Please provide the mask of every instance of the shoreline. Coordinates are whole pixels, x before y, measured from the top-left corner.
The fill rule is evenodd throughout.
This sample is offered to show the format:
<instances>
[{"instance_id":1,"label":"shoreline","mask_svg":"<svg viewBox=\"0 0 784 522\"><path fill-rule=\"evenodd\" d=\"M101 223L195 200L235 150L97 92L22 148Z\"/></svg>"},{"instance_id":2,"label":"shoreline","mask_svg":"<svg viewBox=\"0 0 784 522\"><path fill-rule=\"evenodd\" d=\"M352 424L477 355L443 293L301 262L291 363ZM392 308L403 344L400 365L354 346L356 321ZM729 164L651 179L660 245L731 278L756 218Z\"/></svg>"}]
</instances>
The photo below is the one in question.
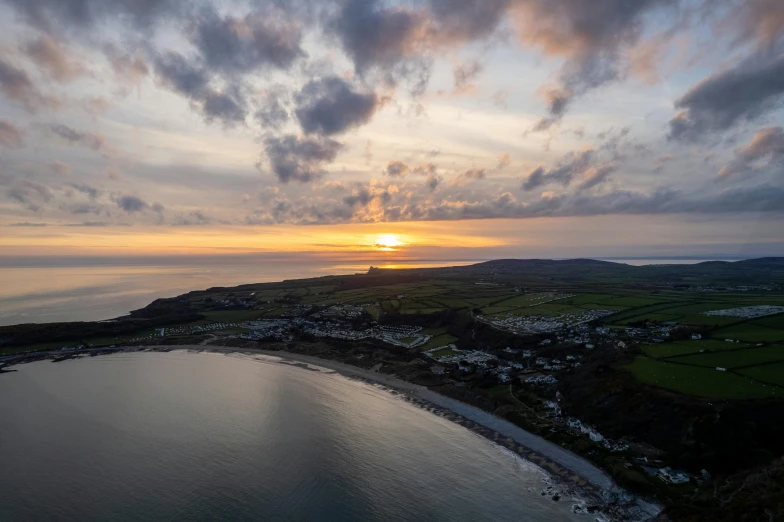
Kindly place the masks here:
<instances>
[{"instance_id":1,"label":"shoreline","mask_svg":"<svg viewBox=\"0 0 784 522\"><path fill-rule=\"evenodd\" d=\"M260 355L308 365L334 371L342 376L380 385L402 393L406 401L459 425L488 440L492 443L539 468L552 483L563 489L560 493L549 487L542 491L542 495L560 496L569 495L584 504L599 508L594 514L600 514L619 521L635 520L642 521L653 519L662 511L662 507L629 494L617 486L605 472L585 459L560 446L548 441L490 413L394 376L364 369L341 362L293 352L213 345L157 345L95 349L69 353L64 359L62 352L36 352L0 358L0 366L7 371L15 364L55 359L60 360L77 359L85 355L104 355L150 351L182 351L224 354Z\"/></svg>"}]
</instances>

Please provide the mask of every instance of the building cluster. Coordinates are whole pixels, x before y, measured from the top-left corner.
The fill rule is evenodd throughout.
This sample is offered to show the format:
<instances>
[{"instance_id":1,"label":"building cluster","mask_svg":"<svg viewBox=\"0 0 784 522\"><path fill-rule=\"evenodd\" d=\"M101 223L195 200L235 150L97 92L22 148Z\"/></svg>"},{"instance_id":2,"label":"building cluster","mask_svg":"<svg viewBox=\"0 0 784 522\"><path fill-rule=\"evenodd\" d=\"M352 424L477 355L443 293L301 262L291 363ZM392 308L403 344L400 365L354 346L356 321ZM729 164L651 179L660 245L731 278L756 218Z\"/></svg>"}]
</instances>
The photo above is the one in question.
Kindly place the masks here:
<instances>
[{"instance_id":1,"label":"building cluster","mask_svg":"<svg viewBox=\"0 0 784 522\"><path fill-rule=\"evenodd\" d=\"M578 432L583 435L586 435L590 440L599 444L609 451L616 453L627 451L629 448L628 444L621 442L613 441L604 437L604 436L592 427L582 422L578 419L570 417L566 419L566 425L574 432Z\"/></svg>"},{"instance_id":2,"label":"building cluster","mask_svg":"<svg viewBox=\"0 0 784 522\"><path fill-rule=\"evenodd\" d=\"M749 319L784 313L784 306L764 305L757 305L728 309L718 310L703 312L703 315L740 318Z\"/></svg>"},{"instance_id":3,"label":"building cluster","mask_svg":"<svg viewBox=\"0 0 784 522\"><path fill-rule=\"evenodd\" d=\"M366 308L371 306L378 307L378 303L368 304L361 304L359 305L345 304L340 303L329 307L314 315L314 317L341 317L347 319L354 319L359 317L364 313Z\"/></svg>"},{"instance_id":4,"label":"building cluster","mask_svg":"<svg viewBox=\"0 0 784 522\"><path fill-rule=\"evenodd\" d=\"M486 322L496 327L518 333L527 334L548 333L555 332L603 318L614 313L614 311L597 309L598 310L588 310L584 312L565 314L557 316L522 316L509 313L503 314L486 319Z\"/></svg>"},{"instance_id":5,"label":"building cluster","mask_svg":"<svg viewBox=\"0 0 784 522\"><path fill-rule=\"evenodd\" d=\"M688 474L682 471L674 470L668 467L658 469L657 475L660 479L666 483L675 485L688 483L690 479Z\"/></svg>"}]
</instances>

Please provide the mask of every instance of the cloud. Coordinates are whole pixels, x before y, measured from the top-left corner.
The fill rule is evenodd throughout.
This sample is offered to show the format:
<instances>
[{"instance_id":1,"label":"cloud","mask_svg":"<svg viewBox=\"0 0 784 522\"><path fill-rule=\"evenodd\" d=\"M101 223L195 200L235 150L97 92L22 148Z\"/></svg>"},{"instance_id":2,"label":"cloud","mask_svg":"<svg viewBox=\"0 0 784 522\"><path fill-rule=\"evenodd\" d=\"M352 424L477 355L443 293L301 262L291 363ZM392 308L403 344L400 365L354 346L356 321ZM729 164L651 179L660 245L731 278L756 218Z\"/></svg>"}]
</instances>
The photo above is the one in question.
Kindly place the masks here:
<instances>
[{"instance_id":1,"label":"cloud","mask_svg":"<svg viewBox=\"0 0 784 522\"><path fill-rule=\"evenodd\" d=\"M207 66L212 70L219 70L230 74L251 72L264 67L289 68L297 58L306 55L301 47L302 36L300 27L291 21L284 20L280 13L252 13L240 19L230 16L221 17L213 11L207 11L200 16L191 31L190 39L200 52Z\"/></svg>"},{"instance_id":2,"label":"cloud","mask_svg":"<svg viewBox=\"0 0 784 522\"><path fill-rule=\"evenodd\" d=\"M380 0L347 0L330 25L331 32L338 37L346 54L352 59L357 72L363 73L373 67L390 68L395 66L405 59L423 51L424 46L423 40L428 32L428 20L425 13L404 7L382 7Z\"/></svg>"},{"instance_id":3,"label":"cloud","mask_svg":"<svg viewBox=\"0 0 784 522\"><path fill-rule=\"evenodd\" d=\"M342 133L352 128L368 123L379 106L380 101L374 92L361 92L353 90L351 85L343 79L335 77L309 81L295 97L296 108L295 113L304 132L310 134L334 135Z\"/></svg>"},{"instance_id":4,"label":"cloud","mask_svg":"<svg viewBox=\"0 0 784 522\"><path fill-rule=\"evenodd\" d=\"M670 121L669 139L693 142L702 140L711 134L725 131L738 123L752 121L769 111L780 106L784 93L784 53L772 58L758 57L752 60L748 60L733 68L716 74L702 81L687 91L674 105L681 111Z\"/></svg>"},{"instance_id":5,"label":"cloud","mask_svg":"<svg viewBox=\"0 0 784 522\"><path fill-rule=\"evenodd\" d=\"M487 176L487 171L483 168L472 168L474 169L469 169L461 173L456 177L453 180L451 184L455 186L461 186L467 183L484 180Z\"/></svg>"},{"instance_id":6,"label":"cloud","mask_svg":"<svg viewBox=\"0 0 784 522\"><path fill-rule=\"evenodd\" d=\"M433 173L428 173L426 177L424 184L431 192L436 190L436 189L440 184L443 180L443 178Z\"/></svg>"},{"instance_id":7,"label":"cloud","mask_svg":"<svg viewBox=\"0 0 784 522\"><path fill-rule=\"evenodd\" d=\"M49 164L50 169L57 174L61 175L65 175L70 174L71 170L69 165L60 161L56 161Z\"/></svg>"},{"instance_id":8,"label":"cloud","mask_svg":"<svg viewBox=\"0 0 784 522\"><path fill-rule=\"evenodd\" d=\"M497 169L501 170L507 167L511 164L511 158L509 153L505 153L498 157Z\"/></svg>"},{"instance_id":9,"label":"cloud","mask_svg":"<svg viewBox=\"0 0 784 522\"><path fill-rule=\"evenodd\" d=\"M545 55L564 58L564 62L559 74L558 83L546 89L546 97L549 115L535 124L535 130L545 130L560 120L575 97L620 78L622 74L622 50L630 48L638 42L644 29L643 18L655 9L677 5L679 0L594 0L587 2L568 0L518 0L511 3L511 16L517 25L519 38L525 43L540 49Z\"/></svg>"},{"instance_id":10,"label":"cloud","mask_svg":"<svg viewBox=\"0 0 784 522\"><path fill-rule=\"evenodd\" d=\"M93 133L76 131L76 130L63 124L55 124L50 127L51 131L58 136L72 144L79 144L97 151L101 149L104 145L105 140L103 136Z\"/></svg>"},{"instance_id":11,"label":"cloud","mask_svg":"<svg viewBox=\"0 0 784 522\"><path fill-rule=\"evenodd\" d=\"M740 4L739 12L734 10L730 13L732 17L728 22L734 26L742 39L752 39L764 46L772 46L784 33L784 4L778 0L746 0Z\"/></svg>"},{"instance_id":12,"label":"cloud","mask_svg":"<svg viewBox=\"0 0 784 522\"><path fill-rule=\"evenodd\" d=\"M168 52L157 57L155 63L155 70L162 83L171 89L190 98L201 111L208 123L219 118L226 126L244 122L247 115L247 105L240 88L236 85L230 85L221 92L209 87L211 76L208 70L204 67L190 62L181 55L174 52Z\"/></svg>"},{"instance_id":13,"label":"cloud","mask_svg":"<svg viewBox=\"0 0 784 522\"><path fill-rule=\"evenodd\" d=\"M24 146L24 132L12 124L4 120L0 120L0 145L9 148L20 148Z\"/></svg>"},{"instance_id":14,"label":"cloud","mask_svg":"<svg viewBox=\"0 0 784 522\"><path fill-rule=\"evenodd\" d=\"M106 50L106 54L115 75L122 85L137 85L149 75L150 68L145 60L140 56L123 52L112 46L107 46Z\"/></svg>"},{"instance_id":15,"label":"cloud","mask_svg":"<svg viewBox=\"0 0 784 522\"><path fill-rule=\"evenodd\" d=\"M54 98L41 94L33 83L28 74L22 69L16 67L0 57L0 90L4 93L6 97L21 104L29 112L34 113L43 108L55 108L59 106L59 102Z\"/></svg>"},{"instance_id":16,"label":"cloud","mask_svg":"<svg viewBox=\"0 0 784 522\"><path fill-rule=\"evenodd\" d=\"M83 194L88 195L89 199L94 200L101 194L101 190L95 187L85 184L71 184L70 186L74 189Z\"/></svg>"},{"instance_id":17,"label":"cloud","mask_svg":"<svg viewBox=\"0 0 784 522\"><path fill-rule=\"evenodd\" d=\"M477 78L484 68L482 64L475 60L462 64L456 64L453 69L454 91L459 93L471 89L473 80Z\"/></svg>"},{"instance_id":18,"label":"cloud","mask_svg":"<svg viewBox=\"0 0 784 522\"><path fill-rule=\"evenodd\" d=\"M434 19L431 30L435 34L435 38L443 44L457 44L484 38L494 33L501 22L512 0L429 0L431 12Z\"/></svg>"},{"instance_id":19,"label":"cloud","mask_svg":"<svg viewBox=\"0 0 784 522\"><path fill-rule=\"evenodd\" d=\"M560 161L557 167L548 170L541 166L530 172L522 186L523 191L530 191L552 183L558 183L566 186L570 184L575 177L588 174L596 159L596 152L592 149L588 149L577 153L569 153Z\"/></svg>"},{"instance_id":20,"label":"cloud","mask_svg":"<svg viewBox=\"0 0 784 522\"><path fill-rule=\"evenodd\" d=\"M431 163L423 163L416 166L411 172L418 175L423 175L428 176L435 175L437 168L435 164Z\"/></svg>"},{"instance_id":21,"label":"cloud","mask_svg":"<svg viewBox=\"0 0 784 522\"><path fill-rule=\"evenodd\" d=\"M494 105L499 108L504 110L508 109L508 100L510 96L509 91L505 90L499 90L492 95L491 99Z\"/></svg>"},{"instance_id":22,"label":"cloud","mask_svg":"<svg viewBox=\"0 0 784 522\"><path fill-rule=\"evenodd\" d=\"M756 170L754 165L767 160L767 167L775 165L784 168L784 127L769 127L757 131L748 145L738 148L735 152L735 159L720 170L719 174L720 178L726 178L739 174L750 173Z\"/></svg>"},{"instance_id":23,"label":"cloud","mask_svg":"<svg viewBox=\"0 0 784 522\"><path fill-rule=\"evenodd\" d=\"M26 44L22 49L32 61L51 78L59 82L69 82L86 73L87 69L82 63L72 58L68 49L48 35L41 35L36 39Z\"/></svg>"},{"instance_id":24,"label":"cloud","mask_svg":"<svg viewBox=\"0 0 784 522\"><path fill-rule=\"evenodd\" d=\"M398 160L390 161L385 170L385 174L391 177L401 177L405 176L409 172L409 168L406 164Z\"/></svg>"},{"instance_id":25,"label":"cloud","mask_svg":"<svg viewBox=\"0 0 784 522\"><path fill-rule=\"evenodd\" d=\"M589 169L585 173L584 179L578 187L578 191L588 190L602 184L608 180L609 176L617 170L617 166L613 164L606 164Z\"/></svg>"},{"instance_id":26,"label":"cloud","mask_svg":"<svg viewBox=\"0 0 784 522\"><path fill-rule=\"evenodd\" d=\"M212 224L214 221L213 217L201 210L196 210L178 216L173 220L172 224L176 226L197 226Z\"/></svg>"},{"instance_id":27,"label":"cloud","mask_svg":"<svg viewBox=\"0 0 784 522\"><path fill-rule=\"evenodd\" d=\"M209 73L205 68L194 65L185 59L181 54L173 52L168 52L157 57L155 61L155 69L160 79L166 86L179 93L191 97L198 97L206 90L210 80Z\"/></svg>"},{"instance_id":28,"label":"cloud","mask_svg":"<svg viewBox=\"0 0 784 522\"><path fill-rule=\"evenodd\" d=\"M134 213L142 211L150 206L143 200L136 196L130 195L124 195L116 198L116 204L124 211L128 213Z\"/></svg>"},{"instance_id":29,"label":"cloud","mask_svg":"<svg viewBox=\"0 0 784 522\"><path fill-rule=\"evenodd\" d=\"M50 202L53 198L53 194L49 188L39 183L29 180L17 180L7 191L6 194L8 198L17 202L32 211L36 212L40 211L43 205Z\"/></svg>"},{"instance_id":30,"label":"cloud","mask_svg":"<svg viewBox=\"0 0 784 522\"><path fill-rule=\"evenodd\" d=\"M261 105L255 114L255 118L264 129L281 130L279 129L289 121L290 117L288 110L281 99L288 94L281 88L277 88L269 91L262 96Z\"/></svg>"},{"instance_id":31,"label":"cloud","mask_svg":"<svg viewBox=\"0 0 784 522\"><path fill-rule=\"evenodd\" d=\"M96 97L92 98L84 99L83 104L86 112L94 116L104 113L110 109L112 105L109 101L104 98L100 97Z\"/></svg>"},{"instance_id":32,"label":"cloud","mask_svg":"<svg viewBox=\"0 0 784 522\"><path fill-rule=\"evenodd\" d=\"M293 181L305 183L317 180L327 174L323 166L335 160L339 151L343 148L342 144L332 139L320 137L301 137L290 135L280 137L270 137L265 140L265 150L270 162L273 172L281 183Z\"/></svg>"},{"instance_id":33,"label":"cloud","mask_svg":"<svg viewBox=\"0 0 784 522\"><path fill-rule=\"evenodd\" d=\"M146 0L142 1L126 0L5 0L6 3L14 7L31 24L44 29L60 29L69 26L82 29L108 19L119 19L130 22L138 28L146 28L165 17L184 14L186 9L193 7L191 2L179 0Z\"/></svg>"}]
</instances>

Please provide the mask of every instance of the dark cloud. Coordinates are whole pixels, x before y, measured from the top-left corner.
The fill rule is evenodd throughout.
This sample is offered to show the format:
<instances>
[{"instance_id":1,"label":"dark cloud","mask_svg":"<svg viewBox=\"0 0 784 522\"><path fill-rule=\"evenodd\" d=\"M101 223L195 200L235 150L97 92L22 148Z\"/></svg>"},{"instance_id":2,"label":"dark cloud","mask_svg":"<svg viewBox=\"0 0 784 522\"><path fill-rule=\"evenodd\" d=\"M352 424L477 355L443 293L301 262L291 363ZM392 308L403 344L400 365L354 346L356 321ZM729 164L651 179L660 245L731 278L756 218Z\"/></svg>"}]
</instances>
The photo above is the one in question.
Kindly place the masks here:
<instances>
[{"instance_id":1,"label":"dark cloud","mask_svg":"<svg viewBox=\"0 0 784 522\"><path fill-rule=\"evenodd\" d=\"M753 60L748 60L733 68L709 77L693 87L674 104L680 111L670 122L669 140L699 141L714 133L719 133L727 130L737 123L752 121L767 112L780 106L784 95L784 53L772 58L759 57Z\"/></svg>"},{"instance_id":2,"label":"dark cloud","mask_svg":"<svg viewBox=\"0 0 784 522\"><path fill-rule=\"evenodd\" d=\"M202 103L201 108L207 122L217 119L222 121L226 124L241 123L245 121L247 114L247 109L245 105L245 101L238 91L234 90L230 90L230 92L208 91L203 94Z\"/></svg>"},{"instance_id":3,"label":"dark cloud","mask_svg":"<svg viewBox=\"0 0 784 522\"><path fill-rule=\"evenodd\" d=\"M609 176L617 170L617 166L613 164L608 164L597 167L591 169L587 172L585 177L578 187L578 191L588 190L603 183L608 180Z\"/></svg>"},{"instance_id":4,"label":"dark cloud","mask_svg":"<svg viewBox=\"0 0 784 522\"><path fill-rule=\"evenodd\" d=\"M265 140L265 149L273 172L282 183L293 181L305 183L319 179L326 174L323 165L333 162L344 145L332 139L320 137L301 137L289 135L280 137L272 137Z\"/></svg>"},{"instance_id":5,"label":"dark cloud","mask_svg":"<svg viewBox=\"0 0 784 522\"><path fill-rule=\"evenodd\" d=\"M407 165L401 161L397 160L392 160L394 161L390 161L385 170L385 174L391 177L400 177L405 176L409 169Z\"/></svg>"},{"instance_id":6,"label":"dark cloud","mask_svg":"<svg viewBox=\"0 0 784 522\"><path fill-rule=\"evenodd\" d=\"M351 85L346 81L336 76L308 82L298 94L295 99L296 106L295 113L304 132L326 135L338 134L369 122L381 102L374 92L362 92L353 90Z\"/></svg>"},{"instance_id":7,"label":"dark cloud","mask_svg":"<svg viewBox=\"0 0 784 522\"><path fill-rule=\"evenodd\" d=\"M356 190L350 195L343 198L343 202L348 206L353 207L358 207L356 206L364 207L368 206L375 197L368 188L363 187L357 190Z\"/></svg>"},{"instance_id":8,"label":"dark cloud","mask_svg":"<svg viewBox=\"0 0 784 522\"><path fill-rule=\"evenodd\" d=\"M435 26L432 30L436 32L439 41L451 43L460 43L480 39L490 35L497 29L510 5L512 4L512 0L429 0Z\"/></svg>"},{"instance_id":9,"label":"dark cloud","mask_svg":"<svg viewBox=\"0 0 784 522\"><path fill-rule=\"evenodd\" d=\"M594 150L589 149L576 153L569 153L560 161L557 167L547 170L540 166L533 170L527 177L522 186L523 191L530 191L552 183L557 183L566 186L570 184L575 177L583 175L592 167L596 159L596 154Z\"/></svg>"},{"instance_id":10,"label":"dark cloud","mask_svg":"<svg viewBox=\"0 0 784 522\"><path fill-rule=\"evenodd\" d=\"M127 20L138 27L146 28L165 17L176 15L182 15L188 10L196 7L200 2L185 0L1 0L5 3L12 6L32 24L45 29L61 29L68 26L83 28L93 25L100 20L114 19Z\"/></svg>"},{"instance_id":11,"label":"dark cloud","mask_svg":"<svg viewBox=\"0 0 784 522\"><path fill-rule=\"evenodd\" d=\"M4 120L0 120L0 146L4 146L10 148L20 148L24 146L24 132L12 124Z\"/></svg>"},{"instance_id":12,"label":"dark cloud","mask_svg":"<svg viewBox=\"0 0 784 522\"><path fill-rule=\"evenodd\" d=\"M39 183L29 180L18 180L8 189L6 194L8 198L19 203L28 209L35 212L40 211L44 204L49 203L53 198L53 194L49 188Z\"/></svg>"},{"instance_id":13,"label":"dark cloud","mask_svg":"<svg viewBox=\"0 0 784 522\"><path fill-rule=\"evenodd\" d=\"M289 112L286 107L283 100L289 94L280 89L274 89L262 96L260 107L255 114L255 118L264 129L280 130L281 127L287 123L290 118Z\"/></svg>"},{"instance_id":14,"label":"dark cloud","mask_svg":"<svg viewBox=\"0 0 784 522\"><path fill-rule=\"evenodd\" d=\"M299 26L291 21L284 20L280 13L252 13L243 18L222 17L213 11L202 14L194 25L191 35L191 41L199 50L209 68L229 73L247 73L264 67L289 68L298 57L306 55L301 47L302 34Z\"/></svg>"},{"instance_id":15,"label":"dark cloud","mask_svg":"<svg viewBox=\"0 0 784 522\"><path fill-rule=\"evenodd\" d=\"M748 145L738 148L735 152L736 158L720 170L719 176L725 178L739 174L750 173L757 169L756 165L767 160L767 166L778 166L784 168L784 127L771 127L762 129L755 133L751 141Z\"/></svg>"},{"instance_id":16,"label":"dark cloud","mask_svg":"<svg viewBox=\"0 0 784 522\"><path fill-rule=\"evenodd\" d=\"M511 158L509 153L505 153L500 156L499 155L497 167L500 171L501 170L507 167L511 164Z\"/></svg>"},{"instance_id":17,"label":"dark cloud","mask_svg":"<svg viewBox=\"0 0 784 522\"><path fill-rule=\"evenodd\" d=\"M426 35L428 21L425 13L402 7L384 8L379 0L346 0L337 16L331 23L330 29L339 39L346 54L352 59L357 71L362 73L373 67L391 68L403 60L423 50L423 39Z\"/></svg>"},{"instance_id":18,"label":"dark cloud","mask_svg":"<svg viewBox=\"0 0 784 522\"><path fill-rule=\"evenodd\" d=\"M55 108L60 104L57 100L51 97L41 94L28 75L23 69L18 68L0 57L0 89L5 95L9 99L19 103L28 111L34 113L43 108Z\"/></svg>"},{"instance_id":19,"label":"dark cloud","mask_svg":"<svg viewBox=\"0 0 784 522\"><path fill-rule=\"evenodd\" d=\"M85 184L71 184L70 186L74 189L83 194L87 195L91 200L95 200L101 194L101 190L95 187Z\"/></svg>"},{"instance_id":20,"label":"dark cloud","mask_svg":"<svg viewBox=\"0 0 784 522\"><path fill-rule=\"evenodd\" d=\"M124 195L116 198L116 202L117 206L123 210L128 213L134 213L142 211L150 206L143 200L136 196L130 195Z\"/></svg>"},{"instance_id":21,"label":"dark cloud","mask_svg":"<svg viewBox=\"0 0 784 522\"><path fill-rule=\"evenodd\" d=\"M26 44L23 49L26 54L41 70L45 71L50 78L60 82L68 82L87 72L86 67L80 62L72 57L70 51L63 45L47 35L41 35L36 39Z\"/></svg>"},{"instance_id":22,"label":"dark cloud","mask_svg":"<svg viewBox=\"0 0 784 522\"><path fill-rule=\"evenodd\" d=\"M218 119L228 125L245 122L247 114L247 104L239 86L233 84L221 91L210 88L211 75L207 68L190 62L178 53L169 52L157 57L155 63L156 72L162 83L177 92L190 98L200 110L208 122Z\"/></svg>"},{"instance_id":23,"label":"dark cloud","mask_svg":"<svg viewBox=\"0 0 784 522\"><path fill-rule=\"evenodd\" d=\"M178 53L172 52L168 52L157 57L155 61L155 69L161 81L167 86L178 93L194 98L200 97L207 88L210 80L210 75L206 68L198 66L190 62Z\"/></svg>"},{"instance_id":24,"label":"dark cloud","mask_svg":"<svg viewBox=\"0 0 784 522\"><path fill-rule=\"evenodd\" d=\"M424 184L431 192L436 190L436 189L440 184L443 180L443 178L433 173L429 173L431 174L427 174Z\"/></svg>"},{"instance_id":25,"label":"dark cloud","mask_svg":"<svg viewBox=\"0 0 784 522\"><path fill-rule=\"evenodd\" d=\"M81 132L62 124L55 124L50 127L51 131L58 136L72 144L77 144L85 146L94 150L100 150L104 145L105 140L103 136L97 134L86 132Z\"/></svg>"}]
</instances>

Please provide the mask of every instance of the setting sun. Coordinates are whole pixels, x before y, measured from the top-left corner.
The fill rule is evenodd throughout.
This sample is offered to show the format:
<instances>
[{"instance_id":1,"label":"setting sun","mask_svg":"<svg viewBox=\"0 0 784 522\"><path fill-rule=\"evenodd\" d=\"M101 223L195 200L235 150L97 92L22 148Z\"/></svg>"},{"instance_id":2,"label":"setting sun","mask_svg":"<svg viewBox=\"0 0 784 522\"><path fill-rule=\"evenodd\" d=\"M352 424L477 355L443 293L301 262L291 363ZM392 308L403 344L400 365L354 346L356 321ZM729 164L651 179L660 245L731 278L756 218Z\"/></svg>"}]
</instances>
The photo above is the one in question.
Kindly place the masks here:
<instances>
[{"instance_id":1,"label":"setting sun","mask_svg":"<svg viewBox=\"0 0 784 522\"><path fill-rule=\"evenodd\" d=\"M376 237L376 246L385 251L393 251L404 244L396 235L392 234L384 234Z\"/></svg>"}]
</instances>

